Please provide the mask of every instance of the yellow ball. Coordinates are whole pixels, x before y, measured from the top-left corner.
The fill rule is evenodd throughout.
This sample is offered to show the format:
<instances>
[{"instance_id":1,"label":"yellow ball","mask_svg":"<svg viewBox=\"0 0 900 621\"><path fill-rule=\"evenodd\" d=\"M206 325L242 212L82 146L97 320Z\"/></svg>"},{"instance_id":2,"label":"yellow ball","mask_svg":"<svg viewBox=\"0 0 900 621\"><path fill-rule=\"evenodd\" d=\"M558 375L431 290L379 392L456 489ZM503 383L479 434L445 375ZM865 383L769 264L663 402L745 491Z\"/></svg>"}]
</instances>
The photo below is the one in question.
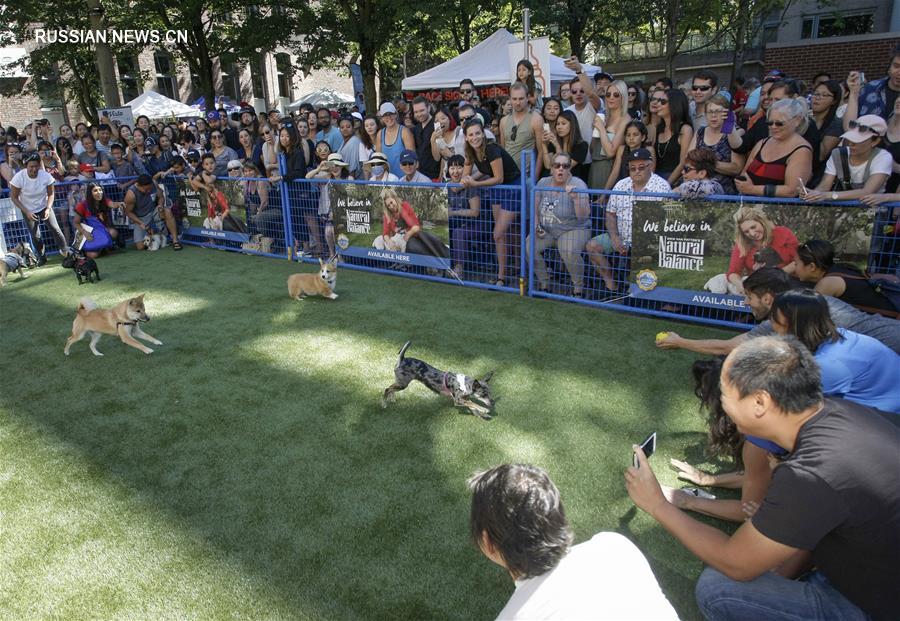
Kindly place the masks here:
<instances>
[{"instance_id":1,"label":"yellow ball","mask_svg":"<svg viewBox=\"0 0 900 621\"><path fill-rule=\"evenodd\" d=\"M655 338L657 343L663 340L667 337L669 333L667 332L658 332Z\"/></svg>"}]
</instances>

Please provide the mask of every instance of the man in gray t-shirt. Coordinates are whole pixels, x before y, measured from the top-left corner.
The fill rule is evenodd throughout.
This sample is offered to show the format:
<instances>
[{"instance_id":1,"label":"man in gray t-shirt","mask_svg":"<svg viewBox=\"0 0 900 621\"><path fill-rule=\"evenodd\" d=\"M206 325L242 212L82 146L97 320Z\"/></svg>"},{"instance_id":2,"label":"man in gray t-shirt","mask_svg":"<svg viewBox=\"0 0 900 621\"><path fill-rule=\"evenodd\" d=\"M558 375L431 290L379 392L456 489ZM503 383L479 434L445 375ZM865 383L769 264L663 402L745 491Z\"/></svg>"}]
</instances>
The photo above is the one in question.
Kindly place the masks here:
<instances>
[{"instance_id":1,"label":"man in gray t-shirt","mask_svg":"<svg viewBox=\"0 0 900 621\"><path fill-rule=\"evenodd\" d=\"M775 296L784 291L792 289L796 285L787 274L778 268L760 268L744 281L745 297L755 318L761 323L748 332L729 339L686 339L673 332L669 332L667 336L655 344L662 349L685 349L703 354L726 355L739 344L749 338L771 335L773 330L768 319ZM838 299L830 296L825 296L832 319L837 327L842 328L875 338L896 352L900 354L900 321L882 316L865 313Z\"/></svg>"}]
</instances>

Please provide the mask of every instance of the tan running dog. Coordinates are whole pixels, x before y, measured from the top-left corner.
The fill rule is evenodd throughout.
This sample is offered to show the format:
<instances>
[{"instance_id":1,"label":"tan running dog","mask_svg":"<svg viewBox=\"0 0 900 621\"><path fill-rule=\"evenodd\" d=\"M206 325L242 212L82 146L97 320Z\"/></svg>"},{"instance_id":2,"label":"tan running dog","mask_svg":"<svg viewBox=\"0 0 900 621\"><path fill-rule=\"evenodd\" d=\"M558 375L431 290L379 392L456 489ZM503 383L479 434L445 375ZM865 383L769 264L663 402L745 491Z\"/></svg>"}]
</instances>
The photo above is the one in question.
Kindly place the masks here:
<instances>
[{"instance_id":1,"label":"tan running dog","mask_svg":"<svg viewBox=\"0 0 900 621\"><path fill-rule=\"evenodd\" d=\"M320 270L317 274L301 273L290 275L287 282L290 297L297 300L303 299L304 297L317 295L331 299L335 299L339 296L334 292L337 268L335 261L325 262L319 258Z\"/></svg>"},{"instance_id":2,"label":"tan running dog","mask_svg":"<svg viewBox=\"0 0 900 621\"><path fill-rule=\"evenodd\" d=\"M118 335L123 342L149 355L153 350L141 343L135 337L143 339L157 345L163 345L160 341L142 331L138 323L151 320L145 311L144 294L136 297L122 302L111 309L99 309L95 302L87 298L81 299L73 325L72 335L68 338L64 350L65 355L69 355L71 345L79 341L89 332L91 333L90 349L95 356L104 355L95 348L102 334Z\"/></svg>"}]
</instances>

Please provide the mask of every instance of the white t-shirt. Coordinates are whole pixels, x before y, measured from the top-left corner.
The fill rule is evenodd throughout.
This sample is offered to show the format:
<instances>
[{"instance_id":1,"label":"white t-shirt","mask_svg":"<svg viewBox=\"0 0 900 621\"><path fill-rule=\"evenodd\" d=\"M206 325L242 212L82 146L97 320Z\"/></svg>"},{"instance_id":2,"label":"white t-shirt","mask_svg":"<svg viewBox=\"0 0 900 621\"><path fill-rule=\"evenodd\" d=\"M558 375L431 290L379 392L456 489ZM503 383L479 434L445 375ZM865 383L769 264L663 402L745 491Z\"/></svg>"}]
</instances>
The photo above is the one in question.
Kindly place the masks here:
<instances>
[{"instance_id":1,"label":"white t-shirt","mask_svg":"<svg viewBox=\"0 0 900 621\"><path fill-rule=\"evenodd\" d=\"M888 178L892 173L893 158L887 150L882 149L878 149L869 167L869 175L878 174L885 174ZM866 162L857 166L850 161L849 163L851 182L854 186L862 187L867 180L865 176ZM835 163L836 155L830 155L827 161L825 173L834 176L839 179L843 179L843 171L839 175L836 170ZM875 191L880 193L884 189L883 185Z\"/></svg>"},{"instance_id":2,"label":"white t-shirt","mask_svg":"<svg viewBox=\"0 0 900 621\"><path fill-rule=\"evenodd\" d=\"M619 621L632 620L659 620L678 619L677 614L662 592L648 563L638 548L624 536L613 532L600 532L588 541L573 547L553 570L535 578L516 581L516 590L499 615L498 620L582 619Z\"/></svg>"},{"instance_id":3,"label":"white t-shirt","mask_svg":"<svg viewBox=\"0 0 900 621\"><path fill-rule=\"evenodd\" d=\"M565 108L565 110L573 112L578 120L582 138L584 140L590 144L593 128L593 123L597 112L593 107L589 100L587 100L583 109L579 111L574 104ZM585 163L591 163L591 154L589 149Z\"/></svg>"},{"instance_id":4,"label":"white t-shirt","mask_svg":"<svg viewBox=\"0 0 900 621\"><path fill-rule=\"evenodd\" d=\"M616 225L619 237L624 244L630 247L632 242L632 213L634 200L631 195L610 195L606 210L617 215ZM654 172L642 192L666 193L671 192L671 188L667 181ZM614 191L630 192L634 190L633 181L630 176L617 182L613 188ZM662 201L664 197L654 196L637 196L638 200Z\"/></svg>"},{"instance_id":5,"label":"white t-shirt","mask_svg":"<svg viewBox=\"0 0 900 621\"><path fill-rule=\"evenodd\" d=\"M36 178L33 179L28 176L27 169L22 169L16 173L10 181L10 185L21 189L20 200L25 207L32 213L41 211L46 208L48 204L47 195L47 187L53 185L56 181L51 175L44 170L39 169Z\"/></svg>"}]
</instances>

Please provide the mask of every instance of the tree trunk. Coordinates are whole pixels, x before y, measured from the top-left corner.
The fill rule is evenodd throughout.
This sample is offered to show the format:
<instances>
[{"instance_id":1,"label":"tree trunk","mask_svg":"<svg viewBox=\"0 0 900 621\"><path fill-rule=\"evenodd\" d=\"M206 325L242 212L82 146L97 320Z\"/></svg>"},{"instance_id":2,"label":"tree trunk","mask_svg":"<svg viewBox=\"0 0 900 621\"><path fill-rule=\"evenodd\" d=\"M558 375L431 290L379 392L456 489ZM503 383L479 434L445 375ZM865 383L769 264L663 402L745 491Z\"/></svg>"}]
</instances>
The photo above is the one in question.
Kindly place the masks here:
<instances>
[{"instance_id":1,"label":"tree trunk","mask_svg":"<svg viewBox=\"0 0 900 621\"><path fill-rule=\"evenodd\" d=\"M95 56L106 106L117 107L121 105L121 101L113 61L113 56L108 44L98 41L95 45ZM99 0L86 0L92 29L96 31L106 31L106 24L103 15L103 8Z\"/></svg>"},{"instance_id":2,"label":"tree trunk","mask_svg":"<svg viewBox=\"0 0 900 621\"><path fill-rule=\"evenodd\" d=\"M584 27L583 23L570 23L568 34L572 55L577 56L581 62L585 62L584 53L584 46L583 41Z\"/></svg>"},{"instance_id":3,"label":"tree trunk","mask_svg":"<svg viewBox=\"0 0 900 621\"><path fill-rule=\"evenodd\" d=\"M733 56L732 82L741 75L746 51L746 35L749 18L749 8L745 2L738 2L737 29L735 33L735 46Z\"/></svg>"},{"instance_id":4,"label":"tree trunk","mask_svg":"<svg viewBox=\"0 0 900 621\"><path fill-rule=\"evenodd\" d=\"M376 114L378 107L375 78L376 78L375 60L376 52L368 46L361 47L360 64L363 80L364 94L367 112L371 114Z\"/></svg>"}]
</instances>

